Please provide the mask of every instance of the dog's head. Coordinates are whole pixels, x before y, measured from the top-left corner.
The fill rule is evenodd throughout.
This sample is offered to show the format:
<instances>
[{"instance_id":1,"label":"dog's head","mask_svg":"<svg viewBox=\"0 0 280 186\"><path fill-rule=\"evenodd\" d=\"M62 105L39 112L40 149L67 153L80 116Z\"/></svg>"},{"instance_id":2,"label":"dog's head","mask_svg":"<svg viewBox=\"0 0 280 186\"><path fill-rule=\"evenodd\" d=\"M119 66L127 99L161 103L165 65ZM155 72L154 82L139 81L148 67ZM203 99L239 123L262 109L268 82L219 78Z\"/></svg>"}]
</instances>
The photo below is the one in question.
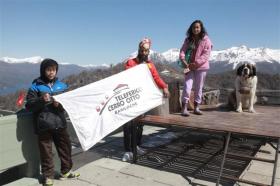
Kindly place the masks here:
<instances>
[{"instance_id":1,"label":"dog's head","mask_svg":"<svg viewBox=\"0 0 280 186\"><path fill-rule=\"evenodd\" d=\"M241 76L247 78L251 77L256 76L256 69L255 65L247 63L243 64L237 69L237 76Z\"/></svg>"}]
</instances>

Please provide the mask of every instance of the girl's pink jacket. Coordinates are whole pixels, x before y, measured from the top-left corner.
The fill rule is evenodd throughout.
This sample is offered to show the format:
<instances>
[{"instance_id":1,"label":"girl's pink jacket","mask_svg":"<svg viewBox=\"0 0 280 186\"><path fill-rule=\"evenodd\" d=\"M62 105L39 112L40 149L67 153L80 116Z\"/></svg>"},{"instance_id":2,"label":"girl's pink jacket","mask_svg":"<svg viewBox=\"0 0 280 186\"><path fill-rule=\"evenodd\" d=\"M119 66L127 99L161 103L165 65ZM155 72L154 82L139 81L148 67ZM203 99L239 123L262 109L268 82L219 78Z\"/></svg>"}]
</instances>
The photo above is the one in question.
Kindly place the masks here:
<instances>
[{"instance_id":1,"label":"girl's pink jacket","mask_svg":"<svg viewBox=\"0 0 280 186\"><path fill-rule=\"evenodd\" d=\"M198 67L197 70L208 70L209 68L209 61L210 55L212 48L212 43L208 36L206 34L201 41L200 41L198 46L197 49L195 57L195 62L193 63L197 64ZM185 39L183 46L181 48L179 56L180 60L184 59L185 58L185 54L188 47L189 42L188 39Z\"/></svg>"}]
</instances>

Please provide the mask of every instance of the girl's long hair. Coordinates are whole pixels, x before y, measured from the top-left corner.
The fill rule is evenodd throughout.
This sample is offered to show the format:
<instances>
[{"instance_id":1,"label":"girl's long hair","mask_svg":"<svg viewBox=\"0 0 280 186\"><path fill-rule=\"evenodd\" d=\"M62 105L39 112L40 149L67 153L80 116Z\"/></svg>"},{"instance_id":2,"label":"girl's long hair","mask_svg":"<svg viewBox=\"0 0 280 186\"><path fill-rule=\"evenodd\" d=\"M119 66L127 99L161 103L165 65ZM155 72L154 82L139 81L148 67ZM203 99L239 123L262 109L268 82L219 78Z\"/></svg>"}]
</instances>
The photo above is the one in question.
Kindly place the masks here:
<instances>
[{"instance_id":1,"label":"girl's long hair","mask_svg":"<svg viewBox=\"0 0 280 186\"><path fill-rule=\"evenodd\" d=\"M187 39L190 41L192 40L194 35L192 31L193 26L197 23L199 23L201 27L201 31L199 35L199 39L201 39L199 40L204 39L202 38L206 35L208 35L206 30L204 26L203 25L202 21L200 20L196 20L193 22L192 23L188 29L186 35L187 35Z\"/></svg>"}]
</instances>

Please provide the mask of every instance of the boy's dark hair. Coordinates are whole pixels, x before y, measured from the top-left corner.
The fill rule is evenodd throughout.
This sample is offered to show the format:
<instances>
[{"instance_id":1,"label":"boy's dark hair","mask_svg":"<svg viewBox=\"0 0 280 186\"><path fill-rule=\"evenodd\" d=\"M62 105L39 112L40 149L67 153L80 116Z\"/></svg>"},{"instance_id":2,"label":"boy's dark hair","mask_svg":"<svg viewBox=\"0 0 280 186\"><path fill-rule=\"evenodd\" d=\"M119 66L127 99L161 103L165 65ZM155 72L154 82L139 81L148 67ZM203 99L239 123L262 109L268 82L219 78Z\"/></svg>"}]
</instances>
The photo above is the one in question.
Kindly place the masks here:
<instances>
[{"instance_id":1,"label":"boy's dark hair","mask_svg":"<svg viewBox=\"0 0 280 186\"><path fill-rule=\"evenodd\" d=\"M203 39L204 36L207 35L207 32L203 25L202 21L200 20L196 20L193 22L192 23L188 29L186 35L187 35L187 39L190 41L191 41L194 35L192 31L193 26L197 23L199 23L201 27L201 31L199 35L199 38L200 40Z\"/></svg>"},{"instance_id":2,"label":"boy's dark hair","mask_svg":"<svg viewBox=\"0 0 280 186\"><path fill-rule=\"evenodd\" d=\"M58 64L55 60L47 58L45 59L41 62L40 69L40 76L43 80L48 81L46 77L45 76L45 71L47 67L54 66L56 67L56 72L58 72Z\"/></svg>"}]
</instances>

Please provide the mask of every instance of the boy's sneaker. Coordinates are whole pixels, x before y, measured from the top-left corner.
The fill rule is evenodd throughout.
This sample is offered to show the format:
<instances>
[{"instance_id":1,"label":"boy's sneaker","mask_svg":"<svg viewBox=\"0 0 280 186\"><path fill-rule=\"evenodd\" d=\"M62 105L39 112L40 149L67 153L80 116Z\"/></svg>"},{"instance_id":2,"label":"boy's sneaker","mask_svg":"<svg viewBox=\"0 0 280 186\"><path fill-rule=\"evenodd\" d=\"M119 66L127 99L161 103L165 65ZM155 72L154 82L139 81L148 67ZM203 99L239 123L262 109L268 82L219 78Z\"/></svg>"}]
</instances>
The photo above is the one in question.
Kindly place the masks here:
<instances>
[{"instance_id":1,"label":"boy's sneaker","mask_svg":"<svg viewBox=\"0 0 280 186\"><path fill-rule=\"evenodd\" d=\"M79 173L75 173L70 171L68 173L62 174L61 172L60 176L60 180L70 179L74 179L79 177L81 175Z\"/></svg>"},{"instance_id":2,"label":"boy's sneaker","mask_svg":"<svg viewBox=\"0 0 280 186\"><path fill-rule=\"evenodd\" d=\"M45 183L44 181L43 186L53 186L53 180L49 178L46 178Z\"/></svg>"},{"instance_id":3,"label":"boy's sneaker","mask_svg":"<svg viewBox=\"0 0 280 186\"><path fill-rule=\"evenodd\" d=\"M133 153L131 152L125 152L123 156L122 161L127 162L132 160L133 158Z\"/></svg>"}]
</instances>

